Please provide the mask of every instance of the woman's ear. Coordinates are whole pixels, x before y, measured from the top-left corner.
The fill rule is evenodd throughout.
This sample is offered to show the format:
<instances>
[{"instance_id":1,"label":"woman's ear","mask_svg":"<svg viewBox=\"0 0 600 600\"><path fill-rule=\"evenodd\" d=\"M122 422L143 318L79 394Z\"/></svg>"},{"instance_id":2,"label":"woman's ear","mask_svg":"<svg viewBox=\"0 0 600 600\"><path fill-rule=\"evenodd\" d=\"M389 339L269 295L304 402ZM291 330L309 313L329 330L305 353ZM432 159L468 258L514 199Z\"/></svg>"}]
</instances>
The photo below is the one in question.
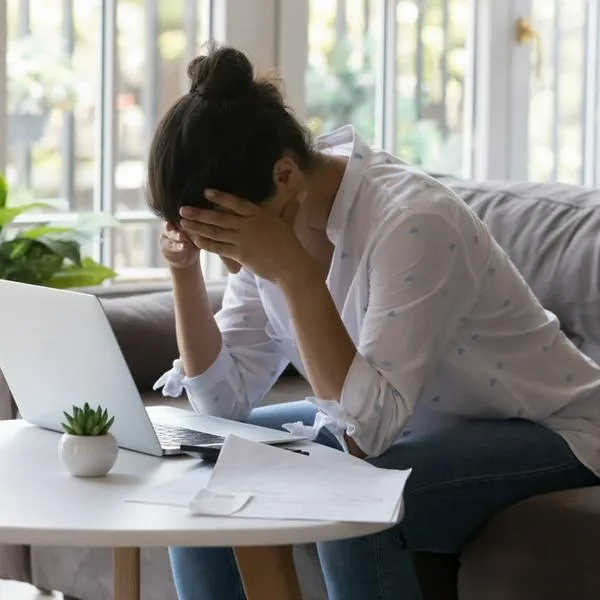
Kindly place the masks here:
<instances>
[{"instance_id":1,"label":"woman's ear","mask_svg":"<svg viewBox=\"0 0 600 600\"><path fill-rule=\"evenodd\" d=\"M277 196L289 197L293 194L296 194L298 190L303 188L304 178L302 172L291 157L283 157L276 162L273 169L273 179L277 192Z\"/></svg>"}]
</instances>

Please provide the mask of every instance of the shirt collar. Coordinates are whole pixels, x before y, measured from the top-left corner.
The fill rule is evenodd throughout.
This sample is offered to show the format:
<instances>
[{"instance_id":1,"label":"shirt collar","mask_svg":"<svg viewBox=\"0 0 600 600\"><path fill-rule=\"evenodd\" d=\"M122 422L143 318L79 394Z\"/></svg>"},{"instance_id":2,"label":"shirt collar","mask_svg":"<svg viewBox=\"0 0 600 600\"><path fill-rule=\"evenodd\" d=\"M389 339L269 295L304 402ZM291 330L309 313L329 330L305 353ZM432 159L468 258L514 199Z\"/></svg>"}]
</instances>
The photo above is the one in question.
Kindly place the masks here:
<instances>
[{"instance_id":1,"label":"shirt collar","mask_svg":"<svg viewBox=\"0 0 600 600\"><path fill-rule=\"evenodd\" d=\"M369 146L358 134L353 126L347 125L328 134L318 137L315 141L315 146L318 151L337 156L347 156L349 160L339 188L331 208L326 230L329 239L335 246L345 228L347 220L355 201L365 171L370 162L373 151Z\"/></svg>"}]
</instances>

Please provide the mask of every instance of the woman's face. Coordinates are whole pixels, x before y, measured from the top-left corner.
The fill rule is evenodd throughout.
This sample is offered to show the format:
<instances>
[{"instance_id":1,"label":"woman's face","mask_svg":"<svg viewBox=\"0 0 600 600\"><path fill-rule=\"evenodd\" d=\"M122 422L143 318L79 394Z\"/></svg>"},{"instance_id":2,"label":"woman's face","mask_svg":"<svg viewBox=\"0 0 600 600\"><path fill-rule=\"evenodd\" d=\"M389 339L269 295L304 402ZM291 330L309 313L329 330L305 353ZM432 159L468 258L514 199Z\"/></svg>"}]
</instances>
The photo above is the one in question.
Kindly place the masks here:
<instances>
[{"instance_id":1,"label":"woman's face","mask_svg":"<svg viewBox=\"0 0 600 600\"><path fill-rule=\"evenodd\" d=\"M296 222L296 218L303 202L306 198L307 194L304 188L304 176L292 158L284 157L278 161L274 167L273 176L276 190L275 195L261 203L261 207L273 213L283 220L287 225L293 229ZM242 266L231 259L221 258L223 263L230 273L238 273Z\"/></svg>"}]
</instances>

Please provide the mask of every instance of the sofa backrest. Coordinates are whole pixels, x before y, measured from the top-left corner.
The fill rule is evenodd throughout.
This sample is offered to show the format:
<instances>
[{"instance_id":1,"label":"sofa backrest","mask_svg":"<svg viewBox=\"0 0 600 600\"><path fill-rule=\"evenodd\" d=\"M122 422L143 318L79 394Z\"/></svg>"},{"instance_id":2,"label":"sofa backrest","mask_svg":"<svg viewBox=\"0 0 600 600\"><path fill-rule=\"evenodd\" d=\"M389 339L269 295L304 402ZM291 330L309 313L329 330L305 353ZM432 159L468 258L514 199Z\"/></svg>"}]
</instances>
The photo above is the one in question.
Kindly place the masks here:
<instances>
[{"instance_id":1,"label":"sofa backrest","mask_svg":"<svg viewBox=\"0 0 600 600\"><path fill-rule=\"evenodd\" d=\"M154 291L148 286L125 286L118 284L93 290L100 300L138 389L142 392L149 391L158 377L171 367L173 361L178 355L175 326L173 293L165 285L166 291ZM220 308L224 287L223 283L208 286L209 299L214 313Z\"/></svg>"},{"instance_id":2,"label":"sofa backrest","mask_svg":"<svg viewBox=\"0 0 600 600\"><path fill-rule=\"evenodd\" d=\"M486 224L493 235L520 271L544 306L558 316L566 332L582 345L600 346L600 190L562 184L543 184L527 182L483 182L465 181L447 177L437 177L441 182L449 186L463 198ZM597 359L597 351L589 354Z\"/></svg>"}]
</instances>

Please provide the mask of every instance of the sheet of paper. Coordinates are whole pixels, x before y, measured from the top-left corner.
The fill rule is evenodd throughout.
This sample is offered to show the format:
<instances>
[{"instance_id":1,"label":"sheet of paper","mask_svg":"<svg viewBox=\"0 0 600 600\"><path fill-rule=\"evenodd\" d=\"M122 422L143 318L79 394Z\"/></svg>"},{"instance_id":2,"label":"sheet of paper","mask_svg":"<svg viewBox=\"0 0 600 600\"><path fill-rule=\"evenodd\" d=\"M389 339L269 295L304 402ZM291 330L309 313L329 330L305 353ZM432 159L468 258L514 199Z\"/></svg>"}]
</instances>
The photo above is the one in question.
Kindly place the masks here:
<instances>
[{"instance_id":1,"label":"sheet of paper","mask_svg":"<svg viewBox=\"0 0 600 600\"><path fill-rule=\"evenodd\" d=\"M380 469L349 455L335 451L312 452L309 456L298 454L279 448L246 440L232 435L227 438L217 462L212 471L205 467L195 469L180 478L153 488L140 491L127 501L188 507L192 514L249 518L395 523L403 517L403 491L410 472Z\"/></svg>"},{"instance_id":2,"label":"sheet of paper","mask_svg":"<svg viewBox=\"0 0 600 600\"><path fill-rule=\"evenodd\" d=\"M403 491L410 472L379 469L346 455L344 459L329 461L322 456L305 456L274 447L249 441L235 436L228 436L206 488L220 493L247 494L251 496L248 502L231 516L248 518L297 519L390 523L398 521L401 516Z\"/></svg>"},{"instance_id":3,"label":"sheet of paper","mask_svg":"<svg viewBox=\"0 0 600 600\"><path fill-rule=\"evenodd\" d=\"M188 507L200 490L206 487L211 475L211 469L203 465L201 465L178 478L156 486L139 490L132 497L125 499L128 502Z\"/></svg>"},{"instance_id":4,"label":"sheet of paper","mask_svg":"<svg viewBox=\"0 0 600 600\"><path fill-rule=\"evenodd\" d=\"M230 493L223 493L211 490L207 488L203 488L193 499L189 506L192 515L229 516L237 512L243 508L251 498L250 494Z\"/></svg>"}]
</instances>

